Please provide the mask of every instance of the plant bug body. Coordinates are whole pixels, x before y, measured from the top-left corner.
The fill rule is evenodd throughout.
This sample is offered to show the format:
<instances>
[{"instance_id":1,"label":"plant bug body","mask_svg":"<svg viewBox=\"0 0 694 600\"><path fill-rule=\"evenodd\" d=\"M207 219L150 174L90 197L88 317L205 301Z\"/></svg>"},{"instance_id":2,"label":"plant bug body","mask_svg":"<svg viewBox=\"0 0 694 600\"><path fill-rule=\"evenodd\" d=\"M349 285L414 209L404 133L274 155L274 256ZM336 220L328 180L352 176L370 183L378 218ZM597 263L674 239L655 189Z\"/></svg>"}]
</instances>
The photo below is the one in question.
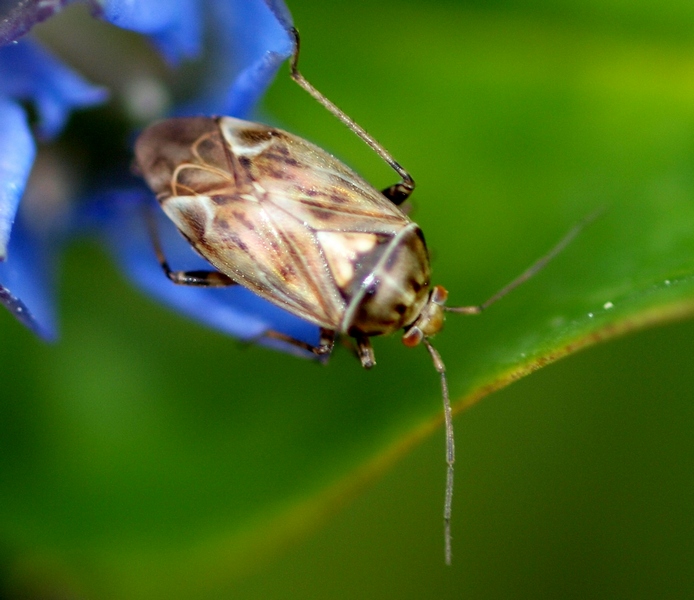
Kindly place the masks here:
<instances>
[{"instance_id":1,"label":"plant bug body","mask_svg":"<svg viewBox=\"0 0 694 600\"><path fill-rule=\"evenodd\" d=\"M138 164L165 212L194 248L218 270L207 274L201 285L229 285L234 281L324 329L360 338L394 332L413 322L421 312L429 291L429 261L421 230L389 200L330 155L310 143L281 130L228 117L170 119L152 125L139 138L136 151Z\"/></svg>"},{"instance_id":2,"label":"plant bug body","mask_svg":"<svg viewBox=\"0 0 694 600\"><path fill-rule=\"evenodd\" d=\"M402 180L381 192L324 150L294 135L269 126L228 117L190 117L160 121L147 128L135 142L136 164L164 211L195 250L211 264L214 270L188 272L171 270L153 232L156 253L167 276L176 284L206 286L240 285L292 313L320 327L320 342L316 347L274 331L264 334L295 345L323 357L331 353L337 335L353 337L362 366L369 368L376 364L370 338L404 329L403 342L408 346L425 345L441 378L445 422L447 475L444 514L446 563L451 563L450 524L455 453L451 409L444 363L429 339L443 327L444 311L477 314L538 271L577 234L577 226L551 252L482 305L452 308L444 306L448 292L441 286L431 286L429 256L421 229L398 207L416 187L411 177L375 139L321 94L298 72L299 36L294 29L295 49L290 63L292 78L375 150L400 176Z\"/></svg>"}]
</instances>

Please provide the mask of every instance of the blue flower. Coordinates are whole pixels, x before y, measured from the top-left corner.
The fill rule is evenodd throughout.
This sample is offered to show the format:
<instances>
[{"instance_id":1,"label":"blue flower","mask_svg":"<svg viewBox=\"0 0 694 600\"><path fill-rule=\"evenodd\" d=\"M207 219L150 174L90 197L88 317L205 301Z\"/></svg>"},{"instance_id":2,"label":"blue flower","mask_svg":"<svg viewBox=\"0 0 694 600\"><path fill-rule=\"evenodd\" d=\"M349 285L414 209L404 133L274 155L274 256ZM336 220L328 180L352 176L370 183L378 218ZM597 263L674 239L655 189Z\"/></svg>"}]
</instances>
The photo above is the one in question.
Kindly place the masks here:
<instances>
[{"instance_id":1,"label":"blue flower","mask_svg":"<svg viewBox=\"0 0 694 600\"><path fill-rule=\"evenodd\" d=\"M209 269L156 207L150 191L127 173L128 162L110 165L119 178L109 177L109 185L89 191L85 209L71 209L60 219L46 219L39 197L34 199L27 183L36 154L37 141L60 135L72 111L105 102L107 91L88 83L28 37L22 37L34 24L49 17L66 2L24 1L0 20L0 225L0 301L27 326L46 339L55 336L52 296L54 260L66 238L88 225L97 227L132 279L154 297L188 315L243 340L254 341L300 354L295 347L261 337L268 328L314 344L318 342L318 329L237 286L227 289L188 288L172 284L164 275L154 255L143 214L152 209L170 264L176 269ZM176 99L171 114L223 114L248 119L283 61L292 54L291 16L281 0L112 0L94 1L89 4L95 17L148 37L173 71L193 62L198 79L190 96Z\"/></svg>"},{"instance_id":2,"label":"blue flower","mask_svg":"<svg viewBox=\"0 0 694 600\"><path fill-rule=\"evenodd\" d=\"M55 322L51 296L51 238L57 237L59 233L56 229L49 231L37 223L32 224L28 216L18 210L36 155L36 144L25 106L30 103L38 116L33 128L40 139L51 139L62 130L71 111L77 108L96 104L105 101L106 91L89 84L78 75L59 62L32 40L25 39L0 47L0 301L23 323L43 337L51 338L55 337Z\"/></svg>"}]
</instances>

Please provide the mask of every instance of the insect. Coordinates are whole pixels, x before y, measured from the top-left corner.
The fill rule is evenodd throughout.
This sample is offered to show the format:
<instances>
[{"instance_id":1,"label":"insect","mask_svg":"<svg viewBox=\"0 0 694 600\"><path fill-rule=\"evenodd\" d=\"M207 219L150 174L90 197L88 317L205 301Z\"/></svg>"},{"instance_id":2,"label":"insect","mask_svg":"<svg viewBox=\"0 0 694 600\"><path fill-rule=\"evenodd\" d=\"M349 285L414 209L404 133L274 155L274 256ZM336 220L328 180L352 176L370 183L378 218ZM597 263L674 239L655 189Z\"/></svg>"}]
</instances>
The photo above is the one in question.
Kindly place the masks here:
<instances>
[{"instance_id":1,"label":"insect","mask_svg":"<svg viewBox=\"0 0 694 600\"><path fill-rule=\"evenodd\" d=\"M429 255L421 229L399 207L416 187L413 179L376 140L312 86L298 71L299 35L293 30L295 45L290 67L292 78L368 144L402 179L381 192L324 150L296 136L273 127L229 117L195 117L164 120L151 125L140 136L135 145L136 164L163 209L192 247L215 268L209 271L175 271L170 268L154 234L155 248L165 274L176 284L203 286L241 285L290 312L320 327L320 342L316 347L274 331L264 334L296 345L321 357L331 353L337 335L352 337L362 366L369 369L376 364L370 338L402 330L405 346L425 345L441 378L445 423L447 473L444 510L445 562L451 563L450 527L455 453L451 409L444 363L429 339L443 327L445 312L478 314L542 268L578 233L576 227L551 251L485 303L476 306L446 307L447 291L441 286L432 286Z\"/></svg>"}]
</instances>

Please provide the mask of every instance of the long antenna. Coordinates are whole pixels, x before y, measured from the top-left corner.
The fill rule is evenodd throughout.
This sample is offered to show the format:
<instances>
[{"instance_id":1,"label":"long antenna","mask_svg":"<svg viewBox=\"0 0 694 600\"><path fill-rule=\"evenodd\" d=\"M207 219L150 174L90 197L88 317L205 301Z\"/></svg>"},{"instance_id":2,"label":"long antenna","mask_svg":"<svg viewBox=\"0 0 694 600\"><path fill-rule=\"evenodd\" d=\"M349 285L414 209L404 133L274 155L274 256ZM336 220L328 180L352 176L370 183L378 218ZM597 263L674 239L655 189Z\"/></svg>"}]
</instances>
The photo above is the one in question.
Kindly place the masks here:
<instances>
[{"instance_id":1,"label":"long antenna","mask_svg":"<svg viewBox=\"0 0 694 600\"><path fill-rule=\"evenodd\" d=\"M402 181L389 188L390 193L389 197L394 196L394 200L398 204L408 197L415 188L415 183L411 176L376 139L313 86L298 70L298 64L300 49L300 37L298 31L293 27L288 31L294 38L294 51L290 64L291 77L300 86L366 143L401 177Z\"/></svg>"},{"instance_id":2,"label":"long antenna","mask_svg":"<svg viewBox=\"0 0 694 600\"><path fill-rule=\"evenodd\" d=\"M447 472L444 509L444 525L445 563L450 566L452 560L451 539L451 523L455 451L452 413L445 366L438 351L432 346L428 338L424 337L422 341L431 355L435 368L440 375L443 401L446 444L446 452ZM578 234L605 210L601 207L580 221L546 254L534 263L519 276L501 289L485 302L477 306L459 307L442 307L445 311L467 314L479 314L536 274L571 243Z\"/></svg>"},{"instance_id":3,"label":"long antenna","mask_svg":"<svg viewBox=\"0 0 694 600\"><path fill-rule=\"evenodd\" d=\"M476 306L454 307L443 306L444 311L465 314L479 314L535 275L541 270L554 258L565 249L582 230L599 216L604 210L603 206L583 219L571 228L565 236L546 254L534 263L525 271L515 279L509 283L482 304Z\"/></svg>"},{"instance_id":4,"label":"long antenna","mask_svg":"<svg viewBox=\"0 0 694 600\"><path fill-rule=\"evenodd\" d=\"M447 472L444 508L444 541L445 563L450 566L452 561L451 526L452 504L454 475L455 447L451 405L449 395L445 366L438 352L425 337L422 341L431 355L435 368L441 377L441 382L444 412Z\"/></svg>"}]
</instances>

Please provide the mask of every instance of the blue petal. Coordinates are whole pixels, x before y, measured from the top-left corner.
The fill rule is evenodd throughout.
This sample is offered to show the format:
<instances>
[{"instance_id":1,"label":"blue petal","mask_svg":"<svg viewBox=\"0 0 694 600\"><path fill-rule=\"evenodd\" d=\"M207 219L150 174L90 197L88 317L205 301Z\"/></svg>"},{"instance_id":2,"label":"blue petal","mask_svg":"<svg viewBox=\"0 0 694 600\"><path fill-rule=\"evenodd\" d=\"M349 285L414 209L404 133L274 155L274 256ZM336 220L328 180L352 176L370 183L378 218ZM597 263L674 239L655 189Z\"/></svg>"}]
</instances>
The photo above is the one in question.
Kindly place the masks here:
<instances>
[{"instance_id":1,"label":"blue petal","mask_svg":"<svg viewBox=\"0 0 694 600\"><path fill-rule=\"evenodd\" d=\"M252 111L274 77L281 63L292 54L293 40L287 29L291 26L291 17L283 2L276 0L210 0L206 24L208 31L205 49L206 55L201 58L207 68L200 95L194 103L181 109L177 114L221 114L247 118Z\"/></svg>"},{"instance_id":2,"label":"blue petal","mask_svg":"<svg viewBox=\"0 0 694 600\"><path fill-rule=\"evenodd\" d=\"M313 354L288 343L262 337L270 329L314 345L319 342L319 328L264 300L241 286L214 289L175 285L166 277L155 256L146 221L147 215L154 218L167 260L174 270L212 270L210 264L195 253L154 201L149 190L133 190L100 197L93 205L98 212L89 215L104 226L111 246L130 277L149 294L177 310L209 326L246 342L260 344L304 357L315 358Z\"/></svg>"},{"instance_id":3,"label":"blue petal","mask_svg":"<svg viewBox=\"0 0 694 600\"><path fill-rule=\"evenodd\" d=\"M202 18L200 12L200 2L196 0L168 0L164 2L160 0L108 0L102 2L96 15L117 26L150 36L163 54L169 61L176 63L183 58L192 58L200 54L202 42Z\"/></svg>"},{"instance_id":4,"label":"blue petal","mask_svg":"<svg viewBox=\"0 0 694 600\"><path fill-rule=\"evenodd\" d=\"M264 0L266 4L284 29L288 31L291 28L293 28L293 20L291 14L283 0Z\"/></svg>"},{"instance_id":5,"label":"blue petal","mask_svg":"<svg viewBox=\"0 0 694 600\"><path fill-rule=\"evenodd\" d=\"M195 253L155 203L150 191L134 188L127 192L104 194L92 204L99 221L125 270L148 293L172 307L210 326L247 342L255 342L305 357L316 358L313 354L288 343L263 337L270 329L313 345L319 343L319 328L262 299L240 286L223 289L211 289L177 286L166 278L154 254L144 215L145 207L154 214L168 261L177 270L210 270L210 265ZM179 110L178 114L229 114L245 118L251 112L271 81L280 65L293 52L293 39L288 30L291 26L291 16L283 3L278 0L210 0L204 5L206 9L204 56L198 57L202 83L195 103ZM116 24L146 33L159 40L168 27L177 28L168 14L152 15L152 11L163 10L158 2L153 10L147 1L136 9L126 0L108 0L103 16ZM144 14L138 12L144 4Z\"/></svg>"},{"instance_id":6,"label":"blue petal","mask_svg":"<svg viewBox=\"0 0 694 600\"><path fill-rule=\"evenodd\" d=\"M102 103L107 97L106 90L93 86L63 64L32 40L23 40L17 43L0 48L0 94L18 100L34 102L39 116L38 131L39 135L49 138L55 136L63 127L72 109Z\"/></svg>"},{"instance_id":7,"label":"blue petal","mask_svg":"<svg viewBox=\"0 0 694 600\"><path fill-rule=\"evenodd\" d=\"M57 253L47 237L28 228L21 211L14 226L8 250L8 259L0 264L0 302L24 325L46 340L53 341L57 336L53 294L55 266L53 260Z\"/></svg>"},{"instance_id":8,"label":"blue petal","mask_svg":"<svg viewBox=\"0 0 694 600\"><path fill-rule=\"evenodd\" d=\"M11 9L7 10L5 5L8 3L0 3L0 39L0 46L7 44L18 39L27 32L36 24L52 16L61 10L63 6L69 2L69 0L53 0L49 3L44 0L24 0L16 3Z\"/></svg>"},{"instance_id":9,"label":"blue petal","mask_svg":"<svg viewBox=\"0 0 694 600\"><path fill-rule=\"evenodd\" d=\"M23 194L30 171L35 158L36 148L29 127L24 110L16 103L0 96L0 260L5 260L10 234L20 200Z\"/></svg>"}]
</instances>

